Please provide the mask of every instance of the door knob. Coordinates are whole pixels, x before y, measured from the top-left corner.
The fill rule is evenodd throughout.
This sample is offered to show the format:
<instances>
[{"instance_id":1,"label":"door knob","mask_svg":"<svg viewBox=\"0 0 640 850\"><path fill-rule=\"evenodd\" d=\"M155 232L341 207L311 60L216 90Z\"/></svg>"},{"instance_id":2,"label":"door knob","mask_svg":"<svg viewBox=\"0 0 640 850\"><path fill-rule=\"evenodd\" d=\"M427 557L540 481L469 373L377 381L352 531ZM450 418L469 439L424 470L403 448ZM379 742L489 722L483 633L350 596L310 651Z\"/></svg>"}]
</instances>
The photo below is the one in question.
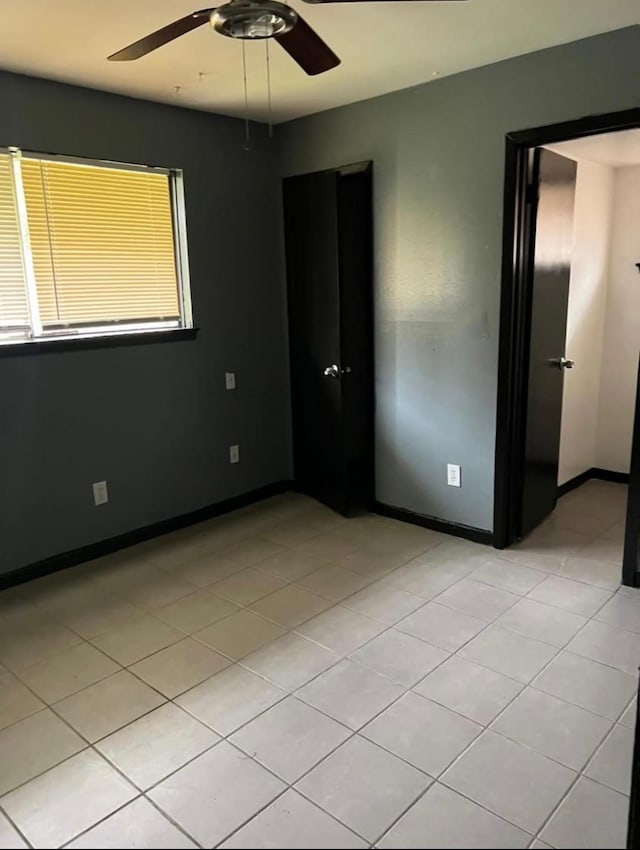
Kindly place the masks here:
<instances>
[{"instance_id":1,"label":"door knob","mask_svg":"<svg viewBox=\"0 0 640 850\"><path fill-rule=\"evenodd\" d=\"M575 362L562 356L558 358L554 358L550 361L551 365L555 366L561 370L566 369L570 369L574 368Z\"/></svg>"},{"instance_id":2,"label":"door knob","mask_svg":"<svg viewBox=\"0 0 640 850\"><path fill-rule=\"evenodd\" d=\"M347 366L348 367L341 368L336 364L332 364L324 369L323 373L325 377L330 377L335 379L339 378L341 374L348 374L352 372L351 367Z\"/></svg>"}]
</instances>

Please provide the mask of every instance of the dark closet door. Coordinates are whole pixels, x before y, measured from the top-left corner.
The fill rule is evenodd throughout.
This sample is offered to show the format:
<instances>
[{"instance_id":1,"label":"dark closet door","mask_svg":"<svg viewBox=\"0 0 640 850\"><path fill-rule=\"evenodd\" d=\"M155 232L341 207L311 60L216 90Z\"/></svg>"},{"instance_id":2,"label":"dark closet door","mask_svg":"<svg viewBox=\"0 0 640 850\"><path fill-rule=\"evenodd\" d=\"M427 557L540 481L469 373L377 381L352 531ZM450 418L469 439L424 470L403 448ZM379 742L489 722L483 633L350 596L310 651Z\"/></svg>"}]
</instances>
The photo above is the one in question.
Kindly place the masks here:
<instances>
[{"instance_id":1,"label":"dark closet door","mask_svg":"<svg viewBox=\"0 0 640 850\"><path fill-rule=\"evenodd\" d=\"M564 370L572 365L565 357L565 346L573 232L576 168L576 162L544 149L536 149L534 162L533 201L537 208L533 216L535 248L532 252L533 258L531 296L529 360L524 453L523 497L520 536L524 537L552 512L557 502L558 470Z\"/></svg>"},{"instance_id":2,"label":"dark closet door","mask_svg":"<svg viewBox=\"0 0 640 850\"><path fill-rule=\"evenodd\" d=\"M370 168L353 174L336 170L294 177L284 180L284 199L295 481L297 489L316 498L345 516L366 508L372 497L372 433L373 429L372 388L371 227Z\"/></svg>"}]
</instances>

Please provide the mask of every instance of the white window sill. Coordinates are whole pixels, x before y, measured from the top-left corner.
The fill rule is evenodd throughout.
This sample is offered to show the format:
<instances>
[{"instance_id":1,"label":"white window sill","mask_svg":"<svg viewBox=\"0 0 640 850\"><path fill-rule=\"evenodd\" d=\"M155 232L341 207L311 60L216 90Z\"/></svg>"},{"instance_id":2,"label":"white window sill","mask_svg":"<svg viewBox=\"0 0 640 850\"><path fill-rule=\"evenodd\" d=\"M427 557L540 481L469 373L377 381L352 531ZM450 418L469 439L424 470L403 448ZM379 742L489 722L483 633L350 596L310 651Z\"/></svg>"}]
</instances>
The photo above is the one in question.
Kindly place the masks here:
<instances>
[{"instance_id":1,"label":"white window sill","mask_svg":"<svg viewBox=\"0 0 640 850\"><path fill-rule=\"evenodd\" d=\"M116 333L95 335L77 336L21 341L8 341L0 344L0 358L69 351L119 347L135 345L153 344L196 339L199 328L172 328L152 331L134 331L127 333Z\"/></svg>"}]
</instances>

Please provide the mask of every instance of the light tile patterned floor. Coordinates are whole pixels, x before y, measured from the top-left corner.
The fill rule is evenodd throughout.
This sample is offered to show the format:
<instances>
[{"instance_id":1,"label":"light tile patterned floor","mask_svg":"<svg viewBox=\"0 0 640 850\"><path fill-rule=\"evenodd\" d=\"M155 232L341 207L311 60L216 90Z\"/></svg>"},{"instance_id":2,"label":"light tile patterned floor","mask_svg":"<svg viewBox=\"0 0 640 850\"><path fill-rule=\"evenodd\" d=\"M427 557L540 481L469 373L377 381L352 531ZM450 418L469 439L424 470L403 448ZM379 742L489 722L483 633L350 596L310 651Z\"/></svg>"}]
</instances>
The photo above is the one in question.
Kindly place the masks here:
<instances>
[{"instance_id":1,"label":"light tile patterned floor","mask_svg":"<svg viewBox=\"0 0 640 850\"><path fill-rule=\"evenodd\" d=\"M0 594L0 848L34 847L417 848L624 848L640 641L640 591L619 590L625 487L593 481L563 499L554 514L523 543L504 553L375 516L346 520L307 498L289 494Z\"/></svg>"}]
</instances>

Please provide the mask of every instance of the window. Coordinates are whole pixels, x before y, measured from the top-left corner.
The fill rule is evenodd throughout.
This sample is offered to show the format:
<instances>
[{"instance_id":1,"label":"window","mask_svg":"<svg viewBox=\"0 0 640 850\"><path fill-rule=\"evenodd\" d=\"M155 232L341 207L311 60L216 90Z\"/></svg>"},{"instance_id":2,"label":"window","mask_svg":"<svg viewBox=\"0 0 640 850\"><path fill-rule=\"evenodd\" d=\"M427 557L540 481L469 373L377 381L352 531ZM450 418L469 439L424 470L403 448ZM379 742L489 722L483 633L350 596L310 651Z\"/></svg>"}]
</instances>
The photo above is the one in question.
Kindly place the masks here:
<instances>
[{"instance_id":1,"label":"window","mask_svg":"<svg viewBox=\"0 0 640 850\"><path fill-rule=\"evenodd\" d=\"M31 341L64 337L97 336L192 327L189 292L181 172L33 154L12 148L0 150L0 343Z\"/></svg>"}]
</instances>

